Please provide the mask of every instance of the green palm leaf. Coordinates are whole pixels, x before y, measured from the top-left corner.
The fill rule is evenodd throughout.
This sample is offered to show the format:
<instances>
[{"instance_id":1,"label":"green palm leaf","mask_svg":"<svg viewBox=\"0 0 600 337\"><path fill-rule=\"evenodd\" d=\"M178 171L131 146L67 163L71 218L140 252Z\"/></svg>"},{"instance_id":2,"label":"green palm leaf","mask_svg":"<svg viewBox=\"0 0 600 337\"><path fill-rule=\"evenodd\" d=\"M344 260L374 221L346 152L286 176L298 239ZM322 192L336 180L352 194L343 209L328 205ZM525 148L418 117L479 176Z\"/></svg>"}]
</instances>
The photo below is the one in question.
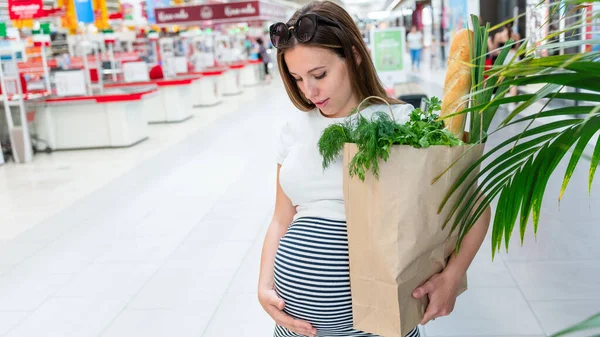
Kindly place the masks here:
<instances>
[{"instance_id":1,"label":"green palm leaf","mask_svg":"<svg viewBox=\"0 0 600 337\"><path fill-rule=\"evenodd\" d=\"M539 221L539 211L543 197L543 193L551 172L558 163L559 158L551 156L554 153L559 152L564 149L564 153L568 150L569 146L564 146L579 128L574 126L564 131L550 143L549 141L540 148L537 155L532 162L533 156L523 163L522 168L516 171L514 180L518 182L516 187L512 190L507 187L500 197L499 203L502 202L503 212L507 216L502 216L499 220L494 222L494 227L498 226L499 228L494 228L492 240L494 251L500 247L503 233L512 233L520 209L521 211L521 240L523 240L524 230L532 210L534 214L534 233L537 233L537 224ZM474 223L477 219L477 214L474 214L466 223ZM505 246L508 247L510 235L505 238ZM499 166L510 165L507 161ZM520 184L522 180L526 184Z\"/></svg>"},{"instance_id":2,"label":"green palm leaf","mask_svg":"<svg viewBox=\"0 0 600 337\"><path fill-rule=\"evenodd\" d=\"M600 102L600 62L593 62L600 56L600 52L561 55L538 58L536 50L579 46L594 42L589 40L567 41L532 47L526 40L518 41L522 46L516 51L517 57L506 60L512 41L495 51L487 51L487 36L491 25L480 26L478 17L471 16L474 34L471 40L471 63L472 91L466 98L471 104L461 111L443 118L470 113L469 138L471 144L484 143L492 135L508 127L524 127L522 132L488 151L464 173L450 189L440 205L439 212L445 207L451 207L445 220L444 227L452 221L452 231L459 230L457 249L468 232L493 201L499 198L492 230L492 246L494 254L503 244L507 250L517 221L522 245L528 221L533 220L533 232L537 233L545 190L552 174L570 149L574 147L562 184L559 202L562 197L586 147L600 129L600 107L595 103ZM578 12L572 12L561 17L576 19L575 23L563 31L552 34L547 39L566 33L572 33L589 24ZM533 94L504 97L510 87L542 83L542 88ZM505 116L496 130L488 131L500 106L509 103L518 103L518 107ZM595 146L589 173L588 191L600 160L600 145ZM561 108L545 109L553 99L567 100L584 104ZM485 59L491 52L498 52L499 56L491 69L485 70ZM540 111L532 114L528 112L542 99L546 100ZM463 187L454 205L446 205L459 187ZM566 87L579 89L587 92L559 92ZM532 128L532 123L537 120L543 124ZM556 11L560 3L556 1L551 10ZM452 167L455 163L437 177L435 182ZM527 109L529 116L518 116ZM486 162L493 154L496 159ZM557 118L565 118L558 121L553 120Z\"/></svg>"},{"instance_id":3,"label":"green palm leaf","mask_svg":"<svg viewBox=\"0 0 600 337\"><path fill-rule=\"evenodd\" d=\"M521 201L522 200L520 211L520 241L522 246L524 243L524 238L526 230L526 226L528 221L531 207L531 204L533 196L532 191L524 190ZM533 169L533 164L534 158L530 157L528 161L525 164L522 169L524 186L531 186L535 178L535 172Z\"/></svg>"},{"instance_id":4,"label":"green palm leaf","mask_svg":"<svg viewBox=\"0 0 600 337\"><path fill-rule=\"evenodd\" d=\"M466 232L465 226L470 229L468 219L471 214L467 211L473 209L484 198L494 191L497 187L505 182L511 175L510 173L518 168L522 163L518 162L510 166L502 167L498 167L483 180L483 181L467 199L466 194L470 192L466 189L461 196L460 200L466 200L465 204L461 206L454 224L452 227L452 232L460 223L460 233ZM474 179L469 185L476 183L478 181ZM450 221L450 216L446 219L446 223Z\"/></svg>"},{"instance_id":5,"label":"green palm leaf","mask_svg":"<svg viewBox=\"0 0 600 337\"><path fill-rule=\"evenodd\" d=\"M531 58L522 60L519 64L518 70L522 67L547 68L558 68L575 72L600 71L600 64L593 62L594 59L600 55L600 52L582 54L580 57L576 58L572 55L559 55L536 59ZM504 74L511 74L511 67L507 67ZM513 74L516 75L523 75L521 74Z\"/></svg>"},{"instance_id":6,"label":"green palm leaf","mask_svg":"<svg viewBox=\"0 0 600 337\"><path fill-rule=\"evenodd\" d=\"M466 183L467 187L458 199L464 201L450 210L445 226L458 209L458 213L451 230L460 227L458 249L460 248L460 241L489 205L496 192L500 192L500 197L498 209L503 209L496 216L493 231L493 248L495 252L502 241L502 235L505 234L505 246L509 245L510 234L521 210L521 222L520 231L522 240L529 216L533 211L534 233L537 233L540 212L545 189L550 176L560 161L575 142L579 140L582 132L585 136L578 144L587 143L586 139L592 131L600 129L600 124L588 122L584 123L583 119L568 119L547 124L528 130L522 134L512 138L489 151L464 174L450 191L442 204L441 209L458 186ZM484 167L476 177L470 181L466 181L471 172L476 169L487 158L521 137L526 138L538 134L544 134L534 139L528 140L501 154L493 161ZM466 198L470 188L486 173L489 173L476 191L470 198ZM595 107L571 107L579 113L588 112ZM563 113L575 113L564 108L560 108L564 110L547 112L547 115ZM513 184L507 184L506 175L514 176ZM482 201L481 194L492 193ZM555 131L568 127L559 133L550 131ZM521 122L532 119L525 117ZM536 151L538 155L532 160ZM545 142L543 146L537 145Z\"/></svg>"},{"instance_id":7,"label":"green palm leaf","mask_svg":"<svg viewBox=\"0 0 600 337\"><path fill-rule=\"evenodd\" d=\"M586 121L581 131L582 135L574 151L570 161L568 165L560 192L559 197L559 203L561 199L580 159L583 152L593 136L595 134L600 130L600 116L595 116Z\"/></svg>"},{"instance_id":8,"label":"green palm leaf","mask_svg":"<svg viewBox=\"0 0 600 337\"><path fill-rule=\"evenodd\" d=\"M465 97L471 104L444 119L468 113L470 118L469 139L471 144L484 143L493 135L507 128L522 128L519 134L490 149L462 174L443 199L438 212L449 206L444 227L451 223L452 231L458 231L457 251L469 231L497 197L498 202L491 231L492 237L492 259L503 245L508 249L512 235L518 222L521 245L529 222L533 222L533 233L537 234L546 189L559 164L571 152L558 197L560 202L588 145L596 139L600 129L600 75L600 52L538 57L540 51L599 44L600 41L585 39L536 45L527 40L518 41L522 46L516 51L517 57L505 60L511 43L496 51L487 51L487 35L491 29L496 29L511 20L491 28L489 24L480 27L477 17L472 16L473 31L471 63L472 88L470 94ZM560 20L576 21L562 31L551 34L546 38L546 42L562 34L574 34L583 28L589 26L588 18L578 12L582 7L560 16ZM577 331L600 327L600 313L575 326L564 330L552 337L558 337ZM600 164L600 139L596 141L589 168L588 189L589 194L597 168ZM534 93L505 97L510 86L524 86L540 83L542 87ZM502 119L495 130L490 130L499 107L511 103L518 103L517 107ZM557 11L567 4L588 5L590 1L580 0L566 0L550 4L552 11ZM493 52L499 52L498 61L487 71L484 66L485 59ZM559 108L549 108L554 99L566 100L577 105ZM544 102L538 112L530 112L542 98ZM436 181L453 167L455 163L433 180ZM560 92L563 88L572 89L584 92ZM600 18L600 13L594 13L593 18ZM450 198L457 201L448 206ZM535 120L542 125L532 125Z\"/></svg>"},{"instance_id":9,"label":"green palm leaf","mask_svg":"<svg viewBox=\"0 0 600 337\"><path fill-rule=\"evenodd\" d=\"M600 139L598 139L596 143L596 146L594 152L592 156L590 170L589 169L588 189L588 193L591 194L591 188L595 173L597 168L600 163Z\"/></svg>"},{"instance_id":10,"label":"green palm leaf","mask_svg":"<svg viewBox=\"0 0 600 337\"><path fill-rule=\"evenodd\" d=\"M560 86L556 84L551 84L549 83L542 88L530 99L523 103L508 116L500 125L505 125L513 119L517 115L535 103L541 98L560 89Z\"/></svg>"},{"instance_id":11,"label":"green palm leaf","mask_svg":"<svg viewBox=\"0 0 600 337\"><path fill-rule=\"evenodd\" d=\"M571 333L581 331L600 328L600 313L598 313L581 322L574 325L568 328L558 332L552 335L551 337L559 337L571 334ZM600 335L597 334L589 337L599 337Z\"/></svg>"},{"instance_id":12,"label":"green palm leaf","mask_svg":"<svg viewBox=\"0 0 600 337\"><path fill-rule=\"evenodd\" d=\"M592 106L572 106L568 107L547 110L539 113L524 117L507 124L506 126L510 126L516 124L526 121L529 121L535 119L539 119L548 117L567 116L570 118L573 116L582 115L588 114L593 112L598 107Z\"/></svg>"},{"instance_id":13,"label":"green palm leaf","mask_svg":"<svg viewBox=\"0 0 600 337\"><path fill-rule=\"evenodd\" d=\"M539 150L540 147L534 147L522 152L517 150L515 153L506 153L502 155L503 159L508 158L505 163L505 166L498 166L488 174L479 186L477 192L482 193L482 194L488 192L482 189L489 181L491 186L493 186L501 180L499 179L493 180L496 176L501 178L508 175L522 165L524 160L534 153ZM463 221L468 214L467 210L474 206L479 199L475 200L475 194L473 194L467 201L458 214L453 227L455 229L457 221ZM486 172L481 172L466 186L470 188L478 182L478 178ZM462 200L467 197L468 189L465 190L458 199ZM455 211L453 208L453 211L446 220L444 226L449 222L451 217ZM488 165L485 170L491 169L493 165Z\"/></svg>"},{"instance_id":14,"label":"green palm leaf","mask_svg":"<svg viewBox=\"0 0 600 337\"><path fill-rule=\"evenodd\" d=\"M444 119L448 119L453 117L459 115L475 111L479 111L490 106L498 106L510 103L524 102L535 96L534 94L523 94L518 96L504 97L499 99L495 99L488 103L471 107L450 115L442 117ZM540 98L551 98L576 101L591 102L600 102L600 94L568 92L569 93L552 93ZM548 111L543 111L539 114L544 114Z\"/></svg>"},{"instance_id":15,"label":"green palm leaf","mask_svg":"<svg viewBox=\"0 0 600 337\"><path fill-rule=\"evenodd\" d=\"M541 163L541 167L538 174L535 179L535 187L533 195L533 202L532 206L534 233L537 233L539 222L542 203L546 186L551 175L562 158L571 147L579 135L581 130L581 125L577 127L574 126L565 130L545 151Z\"/></svg>"},{"instance_id":16,"label":"green palm leaf","mask_svg":"<svg viewBox=\"0 0 600 337\"><path fill-rule=\"evenodd\" d=\"M502 189L494 218L494 221L492 229L492 258L495 258L495 253L498 249L499 239L502 235L502 228L501 224L504 223L505 212L509 209L508 204L507 206L508 200L506 197L510 190L510 184L509 187Z\"/></svg>"},{"instance_id":17,"label":"green palm leaf","mask_svg":"<svg viewBox=\"0 0 600 337\"><path fill-rule=\"evenodd\" d=\"M595 91L600 91L600 82L597 81L599 75L592 73L571 72L567 73L558 73L530 76L507 81L506 84L513 85L543 84L551 84L569 86L576 88Z\"/></svg>"},{"instance_id":18,"label":"green palm leaf","mask_svg":"<svg viewBox=\"0 0 600 337\"><path fill-rule=\"evenodd\" d=\"M478 188L471 198L477 196L474 203L477 207L473 206L473 216L480 217L498 193L500 193L505 183L512 177L508 175L504 177L498 177L486 187L482 189ZM459 252L462 241L475 222L468 223L464 220L460 225L458 240L456 247L456 251Z\"/></svg>"},{"instance_id":19,"label":"green palm leaf","mask_svg":"<svg viewBox=\"0 0 600 337\"><path fill-rule=\"evenodd\" d=\"M445 206L449 199L466 180L471 173L478 168L480 164L495 153L500 151L500 150L516 141L521 137L525 138L544 133L555 131L562 128L571 126L580 122L582 119L574 119L570 120L564 120L552 122L529 130L520 135L514 136L505 141L496 147L490 150L485 154L470 167L464 173L451 188L442 202L438 210L438 214ZM433 181L433 183L447 172L445 171ZM485 167L482 171L487 171ZM457 161L461 160L461 156Z\"/></svg>"},{"instance_id":20,"label":"green palm leaf","mask_svg":"<svg viewBox=\"0 0 600 337\"><path fill-rule=\"evenodd\" d=\"M519 207L523 198L524 191L527 185L523 184L523 180L527 180L528 175L522 173L523 170L526 169L526 165L523 165L517 173L513 179L512 187L509 191L507 197L508 201L508 209L507 216L504 218L505 222L505 227L504 225L505 233L504 232L505 240L505 248L508 253L509 242L519 213ZM501 247L497 247L498 249Z\"/></svg>"},{"instance_id":21,"label":"green palm leaf","mask_svg":"<svg viewBox=\"0 0 600 337\"><path fill-rule=\"evenodd\" d=\"M480 132L489 128L499 106L489 106L477 114L473 114L473 118L471 120L469 140L471 144L481 140L486 136ZM506 93L510 85L505 83L501 84L503 79L497 74L489 77L485 83L487 90L482 92L480 96L478 97L477 102L490 102L493 94L494 93L493 88L499 86L496 94L496 98L502 98ZM503 64L510 50L510 45L513 40L509 40L506 46L502 49L495 62L494 66L499 66Z\"/></svg>"}]
</instances>

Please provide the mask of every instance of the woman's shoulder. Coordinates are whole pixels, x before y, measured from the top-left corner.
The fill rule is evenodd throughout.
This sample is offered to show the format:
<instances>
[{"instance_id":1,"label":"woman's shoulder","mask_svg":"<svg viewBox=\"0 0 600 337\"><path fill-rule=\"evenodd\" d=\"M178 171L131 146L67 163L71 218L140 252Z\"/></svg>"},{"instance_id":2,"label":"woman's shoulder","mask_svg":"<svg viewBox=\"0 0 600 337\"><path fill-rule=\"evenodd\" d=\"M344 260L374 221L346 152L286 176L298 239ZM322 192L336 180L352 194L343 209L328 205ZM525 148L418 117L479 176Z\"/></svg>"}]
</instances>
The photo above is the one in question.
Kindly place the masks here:
<instances>
[{"instance_id":1,"label":"woman's shoulder","mask_svg":"<svg viewBox=\"0 0 600 337\"><path fill-rule=\"evenodd\" d=\"M401 102L403 103L393 104L391 105L394 112L410 114L414 108L413 105L407 103Z\"/></svg>"},{"instance_id":2,"label":"woman's shoulder","mask_svg":"<svg viewBox=\"0 0 600 337\"><path fill-rule=\"evenodd\" d=\"M301 124L306 122L316 117L316 114L314 109L309 111L303 111L299 109L295 108L290 111L286 111L286 114L285 118L289 123L294 124Z\"/></svg>"},{"instance_id":3,"label":"woman's shoulder","mask_svg":"<svg viewBox=\"0 0 600 337\"><path fill-rule=\"evenodd\" d=\"M309 124L311 119L315 118L314 115L314 111L302 111L298 109L290 109L285 111L284 115L280 118L282 122L282 126L285 131L288 132L300 131L304 128Z\"/></svg>"}]
</instances>

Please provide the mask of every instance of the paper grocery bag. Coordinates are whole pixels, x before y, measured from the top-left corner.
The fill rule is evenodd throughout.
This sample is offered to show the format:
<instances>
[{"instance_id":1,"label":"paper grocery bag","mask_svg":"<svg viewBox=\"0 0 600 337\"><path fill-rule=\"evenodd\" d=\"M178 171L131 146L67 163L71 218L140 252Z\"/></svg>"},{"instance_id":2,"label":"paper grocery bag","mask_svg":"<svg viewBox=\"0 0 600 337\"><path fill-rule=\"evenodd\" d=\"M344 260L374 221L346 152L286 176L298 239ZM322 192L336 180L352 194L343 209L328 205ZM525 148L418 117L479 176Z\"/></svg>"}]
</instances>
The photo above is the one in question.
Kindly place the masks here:
<instances>
[{"instance_id":1,"label":"paper grocery bag","mask_svg":"<svg viewBox=\"0 0 600 337\"><path fill-rule=\"evenodd\" d=\"M443 223L464 187L456 191L441 213L437 214L438 209L447 193L455 182L483 154L483 145L477 145L432 186L432 181L473 145L455 146L433 146L422 150L407 146L394 146L387 162L380 162L380 175L378 180L371 172L366 173L364 182L357 177L350 177L348 167L357 150L356 144L346 144L344 150L344 193L347 221L353 318L355 329L388 337L403 337L420 323L428 303L427 297L417 300L412 297L412 292L433 275L442 271L455 248L458 234L457 230L449 237L452 221L442 230ZM462 281L460 293L465 292L467 285L465 276ZM480 172L478 168L471 174L471 179Z\"/></svg>"}]
</instances>

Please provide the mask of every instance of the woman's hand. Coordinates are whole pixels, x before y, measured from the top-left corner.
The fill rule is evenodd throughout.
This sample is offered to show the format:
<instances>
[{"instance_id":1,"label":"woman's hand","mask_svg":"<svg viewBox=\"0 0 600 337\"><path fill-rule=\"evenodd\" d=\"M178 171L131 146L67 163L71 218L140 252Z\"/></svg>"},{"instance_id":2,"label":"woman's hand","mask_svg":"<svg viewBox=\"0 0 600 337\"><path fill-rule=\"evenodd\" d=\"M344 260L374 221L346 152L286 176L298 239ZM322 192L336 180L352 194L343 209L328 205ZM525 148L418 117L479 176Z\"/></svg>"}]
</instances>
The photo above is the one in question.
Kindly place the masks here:
<instances>
[{"instance_id":1,"label":"woman's hand","mask_svg":"<svg viewBox=\"0 0 600 337\"><path fill-rule=\"evenodd\" d=\"M481 246L487 232L491 219L491 209L489 206L465 236L460 251L451 255L447 264L442 272L434 275L426 282L413 292L413 297L417 298L421 298L427 294L429 297L429 303L421 323L423 325L437 317L446 316L453 311L458 293L461 279L466 273L470 265Z\"/></svg>"},{"instance_id":2,"label":"woman's hand","mask_svg":"<svg viewBox=\"0 0 600 337\"><path fill-rule=\"evenodd\" d=\"M283 311L285 303L276 293L274 289L263 288L265 289L259 289L258 295L260 304L263 308L272 318L278 325L296 333L299 334L311 337L315 337L317 333L317 329L312 327L310 323L301 320L295 319Z\"/></svg>"},{"instance_id":3,"label":"woman's hand","mask_svg":"<svg viewBox=\"0 0 600 337\"><path fill-rule=\"evenodd\" d=\"M420 324L424 325L438 317L447 316L453 311L458 294L458 290L461 278L453 274L441 272L432 276L431 278L422 285L415 289L413 293L413 297L419 299L426 295L429 297L429 303L423 318Z\"/></svg>"}]
</instances>

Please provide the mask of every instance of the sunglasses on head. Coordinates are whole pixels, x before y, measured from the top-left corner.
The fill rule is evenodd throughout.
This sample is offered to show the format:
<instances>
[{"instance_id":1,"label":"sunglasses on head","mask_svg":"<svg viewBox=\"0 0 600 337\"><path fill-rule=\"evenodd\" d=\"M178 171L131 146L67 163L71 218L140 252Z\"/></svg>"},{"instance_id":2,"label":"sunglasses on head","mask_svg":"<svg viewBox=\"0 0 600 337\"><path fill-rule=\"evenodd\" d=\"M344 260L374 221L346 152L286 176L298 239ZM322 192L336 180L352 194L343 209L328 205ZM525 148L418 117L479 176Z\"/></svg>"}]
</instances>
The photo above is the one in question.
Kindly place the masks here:
<instances>
[{"instance_id":1,"label":"sunglasses on head","mask_svg":"<svg viewBox=\"0 0 600 337\"><path fill-rule=\"evenodd\" d=\"M307 43L314 37L318 24L323 24L340 28L340 27L336 22L321 16L314 14L306 14L299 17L295 24L289 25L285 23L281 22L271 25L269 30L271 41L274 47L278 49L286 44L292 35L301 43Z\"/></svg>"}]
</instances>

